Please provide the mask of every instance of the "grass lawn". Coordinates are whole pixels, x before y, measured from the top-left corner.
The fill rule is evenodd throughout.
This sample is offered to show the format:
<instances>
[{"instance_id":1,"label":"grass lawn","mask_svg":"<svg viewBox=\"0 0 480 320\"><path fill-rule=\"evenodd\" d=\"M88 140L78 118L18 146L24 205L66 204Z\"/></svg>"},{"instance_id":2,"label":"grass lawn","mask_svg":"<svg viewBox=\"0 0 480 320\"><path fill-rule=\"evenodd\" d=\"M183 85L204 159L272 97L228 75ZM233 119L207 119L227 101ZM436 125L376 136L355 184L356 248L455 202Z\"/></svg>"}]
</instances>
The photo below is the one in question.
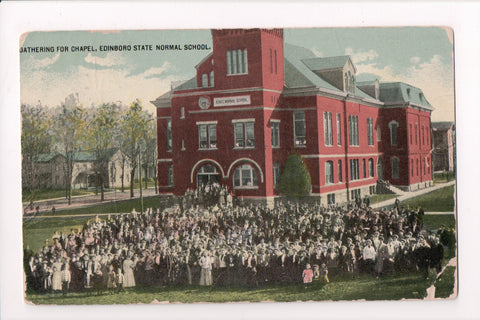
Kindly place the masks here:
<instances>
[{"instance_id":1,"label":"grass lawn","mask_svg":"<svg viewBox=\"0 0 480 320\"><path fill-rule=\"evenodd\" d=\"M454 185L439 189L431 192L408 200L402 201L401 206L407 206L411 208L416 208L420 206L427 212L454 212Z\"/></svg>"},{"instance_id":2,"label":"grass lawn","mask_svg":"<svg viewBox=\"0 0 480 320\"><path fill-rule=\"evenodd\" d=\"M454 288L454 284L455 278L454 280L455 272L455 267L451 266L448 266L443 273L437 280L435 284L436 289L435 292L435 298L448 298L453 292Z\"/></svg>"},{"instance_id":3,"label":"grass lawn","mask_svg":"<svg viewBox=\"0 0 480 320\"><path fill-rule=\"evenodd\" d=\"M43 215L75 215L86 214L109 213L113 213L111 212L120 213L131 212L134 208L137 212L141 211L141 199L132 199L130 200L125 200L121 201L104 203L81 208L74 208L70 209L56 210L55 214L51 212L42 213ZM159 200L158 196L152 196L150 197L144 197L143 201L144 203L144 208L157 208L159 205Z\"/></svg>"},{"instance_id":4,"label":"grass lawn","mask_svg":"<svg viewBox=\"0 0 480 320\"><path fill-rule=\"evenodd\" d=\"M50 294L46 295L30 294L26 299L36 304L113 304L150 303L155 300L160 302L164 301L188 303L203 302L231 302L248 301L252 302L273 301L282 302L339 300L398 300L403 298L420 299L424 297L427 288L433 280L434 275L432 273L427 280L422 275L416 274L409 275L398 275L377 279L369 275L363 275L353 281L348 278L332 277L329 284L314 283L306 290L302 284L285 286L267 286L253 289L239 288L213 288L194 286L170 287L136 288L123 293L111 295L107 293L99 295L84 293L69 293L65 298L60 294Z\"/></svg>"},{"instance_id":5,"label":"grass lawn","mask_svg":"<svg viewBox=\"0 0 480 320\"><path fill-rule=\"evenodd\" d=\"M34 194L34 201L59 198L65 198L65 190L63 189L42 189L40 190L36 190ZM74 189L76 190L72 190L72 196L94 194L94 192L86 190L80 190ZM30 201L31 194L27 191L26 191L22 193L22 202L26 202Z\"/></svg>"},{"instance_id":6,"label":"grass lawn","mask_svg":"<svg viewBox=\"0 0 480 320\"><path fill-rule=\"evenodd\" d=\"M394 194L375 194L370 197L370 203L372 204L380 202L394 198L398 195Z\"/></svg>"}]
</instances>

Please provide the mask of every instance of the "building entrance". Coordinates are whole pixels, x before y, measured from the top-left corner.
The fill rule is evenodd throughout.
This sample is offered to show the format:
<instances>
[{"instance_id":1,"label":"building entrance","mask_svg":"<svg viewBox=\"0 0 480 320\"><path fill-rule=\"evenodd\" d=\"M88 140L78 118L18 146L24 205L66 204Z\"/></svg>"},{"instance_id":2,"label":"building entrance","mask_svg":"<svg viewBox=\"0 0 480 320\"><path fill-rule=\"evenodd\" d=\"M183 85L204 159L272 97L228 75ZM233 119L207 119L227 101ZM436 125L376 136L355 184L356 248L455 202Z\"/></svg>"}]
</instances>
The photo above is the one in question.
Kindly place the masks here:
<instances>
[{"instance_id":1,"label":"building entrance","mask_svg":"<svg viewBox=\"0 0 480 320\"><path fill-rule=\"evenodd\" d=\"M204 186L208 184L216 183L220 183L220 175L217 170L213 165L208 164L203 166L199 169L199 170L197 174L197 189L201 189Z\"/></svg>"}]
</instances>

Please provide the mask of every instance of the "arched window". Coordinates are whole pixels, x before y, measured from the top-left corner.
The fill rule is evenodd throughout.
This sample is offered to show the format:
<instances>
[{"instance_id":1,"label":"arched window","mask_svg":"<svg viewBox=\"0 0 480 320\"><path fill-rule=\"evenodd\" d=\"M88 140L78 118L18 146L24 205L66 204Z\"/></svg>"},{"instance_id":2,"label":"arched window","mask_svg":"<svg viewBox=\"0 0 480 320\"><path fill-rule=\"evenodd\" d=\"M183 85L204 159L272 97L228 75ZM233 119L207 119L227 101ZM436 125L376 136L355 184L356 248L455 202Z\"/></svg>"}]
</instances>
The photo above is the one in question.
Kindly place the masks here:
<instances>
[{"instance_id":1,"label":"arched window","mask_svg":"<svg viewBox=\"0 0 480 320\"><path fill-rule=\"evenodd\" d=\"M331 161L327 161L325 164L325 170L326 184L332 184L334 183L333 168L333 162Z\"/></svg>"},{"instance_id":2,"label":"arched window","mask_svg":"<svg viewBox=\"0 0 480 320\"><path fill-rule=\"evenodd\" d=\"M399 159L397 157L393 157L392 160L392 178L399 178Z\"/></svg>"},{"instance_id":3,"label":"arched window","mask_svg":"<svg viewBox=\"0 0 480 320\"><path fill-rule=\"evenodd\" d=\"M233 178L234 186L234 187L241 188L246 188L257 187L258 185L258 181L257 174L254 168L248 164L245 164L240 166L235 169Z\"/></svg>"},{"instance_id":4,"label":"arched window","mask_svg":"<svg viewBox=\"0 0 480 320\"><path fill-rule=\"evenodd\" d=\"M389 124L390 133L391 145L397 146L397 138L398 122L394 121L391 121Z\"/></svg>"}]
</instances>

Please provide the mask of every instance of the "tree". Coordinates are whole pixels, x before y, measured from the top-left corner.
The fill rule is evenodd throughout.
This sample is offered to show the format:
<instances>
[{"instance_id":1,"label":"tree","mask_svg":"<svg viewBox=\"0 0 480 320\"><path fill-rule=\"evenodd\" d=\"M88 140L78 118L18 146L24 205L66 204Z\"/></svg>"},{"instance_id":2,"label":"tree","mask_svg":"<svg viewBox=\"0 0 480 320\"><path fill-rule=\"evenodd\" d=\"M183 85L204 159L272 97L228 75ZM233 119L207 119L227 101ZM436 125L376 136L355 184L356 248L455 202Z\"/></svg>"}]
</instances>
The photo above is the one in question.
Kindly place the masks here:
<instances>
[{"instance_id":1,"label":"tree","mask_svg":"<svg viewBox=\"0 0 480 320\"><path fill-rule=\"evenodd\" d=\"M98 108L89 122L86 138L89 149L93 151L95 158L93 169L95 171L97 187L100 186L101 196L101 201L104 201L104 194L105 178L108 173L108 163L110 158L115 150L115 139L119 121L119 107L114 104L103 104Z\"/></svg>"},{"instance_id":2,"label":"tree","mask_svg":"<svg viewBox=\"0 0 480 320\"><path fill-rule=\"evenodd\" d=\"M281 176L279 185L278 189L282 194L293 197L299 197L304 196L309 194L311 189L311 178L309 173L300 155L296 154L291 154L287 159L284 170Z\"/></svg>"},{"instance_id":3,"label":"tree","mask_svg":"<svg viewBox=\"0 0 480 320\"><path fill-rule=\"evenodd\" d=\"M149 129L148 134L146 138L146 148L144 158L145 177L147 177L147 172L148 168L152 168L154 176L154 180L155 192L157 195L158 191L157 174L158 170L157 161L158 156L157 151L157 144L156 133L157 135L156 125L154 121L149 123Z\"/></svg>"},{"instance_id":4,"label":"tree","mask_svg":"<svg viewBox=\"0 0 480 320\"><path fill-rule=\"evenodd\" d=\"M52 145L52 138L50 128L52 120L50 116L40 104L36 106L21 105L22 126L21 139L22 161L22 177L24 185L28 188L30 199L30 205L33 205L35 191L37 184L37 167L40 154L50 152Z\"/></svg>"},{"instance_id":5,"label":"tree","mask_svg":"<svg viewBox=\"0 0 480 320\"><path fill-rule=\"evenodd\" d=\"M60 149L65 158L64 170L65 178L65 195L68 200L68 204L71 205L71 190L73 174L73 168L76 156L84 144L87 121L87 111L79 104L78 94L70 94L64 101L56 114L54 126L55 137L58 143Z\"/></svg>"},{"instance_id":6,"label":"tree","mask_svg":"<svg viewBox=\"0 0 480 320\"><path fill-rule=\"evenodd\" d=\"M126 155L131 166L130 171L130 195L133 199L134 195L133 187L134 185L135 172L139 166L139 155L141 151L141 145L145 143L145 139L148 134L148 123L153 120L151 115L144 111L143 110L139 100L134 101L136 102L131 103L128 109L124 113L121 122L122 139L121 148L122 152Z\"/></svg>"}]
</instances>

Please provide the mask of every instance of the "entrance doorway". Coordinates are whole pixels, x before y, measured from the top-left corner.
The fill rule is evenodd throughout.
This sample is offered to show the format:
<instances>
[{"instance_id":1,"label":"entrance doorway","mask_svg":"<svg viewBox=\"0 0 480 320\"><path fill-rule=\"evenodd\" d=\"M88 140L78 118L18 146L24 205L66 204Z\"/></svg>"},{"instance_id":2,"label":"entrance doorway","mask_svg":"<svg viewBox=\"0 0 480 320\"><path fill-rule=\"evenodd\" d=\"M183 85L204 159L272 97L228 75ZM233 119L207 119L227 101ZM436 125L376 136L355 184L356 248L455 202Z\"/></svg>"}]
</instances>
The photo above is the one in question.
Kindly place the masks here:
<instances>
[{"instance_id":1,"label":"entrance doorway","mask_svg":"<svg viewBox=\"0 0 480 320\"><path fill-rule=\"evenodd\" d=\"M202 189L206 184L220 183L220 175L217 170L213 165L208 164L203 166L199 169L199 170L197 174L197 189Z\"/></svg>"}]
</instances>

